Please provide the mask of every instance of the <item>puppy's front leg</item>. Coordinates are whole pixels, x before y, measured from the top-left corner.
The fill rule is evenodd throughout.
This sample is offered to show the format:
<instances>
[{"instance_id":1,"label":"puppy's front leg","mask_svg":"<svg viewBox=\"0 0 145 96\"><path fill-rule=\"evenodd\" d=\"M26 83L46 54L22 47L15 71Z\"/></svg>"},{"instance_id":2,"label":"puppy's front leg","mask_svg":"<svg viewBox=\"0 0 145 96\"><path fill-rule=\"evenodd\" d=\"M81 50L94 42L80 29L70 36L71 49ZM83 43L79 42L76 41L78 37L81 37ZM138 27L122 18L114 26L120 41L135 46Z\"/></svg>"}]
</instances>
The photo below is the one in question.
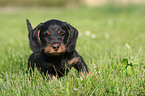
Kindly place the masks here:
<instances>
[{"instance_id":1,"label":"puppy's front leg","mask_svg":"<svg viewBox=\"0 0 145 96\"><path fill-rule=\"evenodd\" d=\"M71 66L73 66L73 64L77 64L79 61L80 57L76 57L72 58L72 59L68 61L68 65Z\"/></svg>"},{"instance_id":2,"label":"puppy's front leg","mask_svg":"<svg viewBox=\"0 0 145 96\"><path fill-rule=\"evenodd\" d=\"M85 63L82 57L81 56L77 58L80 58L78 59L71 59L74 60L78 60L77 63L76 61L74 65L73 63L73 67L79 72L79 74L83 76L84 73L86 73L90 74L91 72L90 73L89 69Z\"/></svg>"}]
</instances>

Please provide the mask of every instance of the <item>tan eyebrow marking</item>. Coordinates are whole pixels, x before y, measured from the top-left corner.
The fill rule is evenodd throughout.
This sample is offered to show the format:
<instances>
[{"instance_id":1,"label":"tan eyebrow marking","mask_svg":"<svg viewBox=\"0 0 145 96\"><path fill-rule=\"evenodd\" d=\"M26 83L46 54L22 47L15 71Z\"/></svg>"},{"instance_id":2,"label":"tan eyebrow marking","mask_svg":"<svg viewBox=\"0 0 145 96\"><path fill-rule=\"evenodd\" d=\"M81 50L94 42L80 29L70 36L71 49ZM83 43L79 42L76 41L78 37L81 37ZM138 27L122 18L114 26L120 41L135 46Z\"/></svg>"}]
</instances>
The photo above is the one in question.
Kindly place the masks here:
<instances>
[{"instance_id":1,"label":"tan eyebrow marking","mask_svg":"<svg viewBox=\"0 0 145 96\"><path fill-rule=\"evenodd\" d=\"M49 32L45 32L49 35L51 33Z\"/></svg>"},{"instance_id":2,"label":"tan eyebrow marking","mask_svg":"<svg viewBox=\"0 0 145 96\"><path fill-rule=\"evenodd\" d=\"M58 33L60 34L61 32L59 29Z\"/></svg>"}]
</instances>

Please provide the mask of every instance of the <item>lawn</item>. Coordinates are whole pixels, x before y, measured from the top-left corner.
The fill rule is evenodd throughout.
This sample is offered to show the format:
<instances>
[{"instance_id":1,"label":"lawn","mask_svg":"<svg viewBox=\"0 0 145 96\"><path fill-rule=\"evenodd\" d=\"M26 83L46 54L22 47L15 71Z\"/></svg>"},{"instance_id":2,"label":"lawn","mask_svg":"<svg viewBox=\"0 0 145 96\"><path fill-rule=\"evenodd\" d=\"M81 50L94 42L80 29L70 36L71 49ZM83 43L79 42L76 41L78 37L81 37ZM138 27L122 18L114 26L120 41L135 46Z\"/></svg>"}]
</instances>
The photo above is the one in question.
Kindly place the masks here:
<instances>
[{"instance_id":1,"label":"lawn","mask_svg":"<svg viewBox=\"0 0 145 96\"><path fill-rule=\"evenodd\" d=\"M93 8L89 8L84 6L77 8L17 8L0 8L0 96L48 96L52 95L69 96L85 96L114 95L120 95L124 96L137 95L145 95L145 38L145 9L144 5L132 5L121 7L122 6L106 5L101 7ZM78 29L79 33L76 49L86 62L88 66L94 75L95 76L85 76L83 77L79 76L76 70L72 69L68 75L62 78L58 79L54 82L50 82L43 80L43 79L38 71L35 71L34 76L31 77L30 75L26 73L27 67L27 60L31 53L32 53L29 47L28 36L26 25L26 18L30 20L33 26L34 27L41 22L44 22L48 20L53 18L68 22L73 26ZM95 77L98 76L98 79Z\"/></svg>"}]
</instances>

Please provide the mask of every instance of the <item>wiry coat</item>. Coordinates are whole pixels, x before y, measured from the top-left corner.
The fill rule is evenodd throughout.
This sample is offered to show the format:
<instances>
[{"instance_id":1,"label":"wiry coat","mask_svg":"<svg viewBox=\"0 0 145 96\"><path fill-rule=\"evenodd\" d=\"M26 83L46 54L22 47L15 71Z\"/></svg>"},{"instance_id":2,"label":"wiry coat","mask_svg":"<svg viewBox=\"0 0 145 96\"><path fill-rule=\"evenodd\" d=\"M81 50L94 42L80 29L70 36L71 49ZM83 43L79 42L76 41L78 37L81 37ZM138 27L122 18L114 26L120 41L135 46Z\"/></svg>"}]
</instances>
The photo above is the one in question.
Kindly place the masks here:
<instances>
[{"instance_id":1,"label":"wiry coat","mask_svg":"<svg viewBox=\"0 0 145 96\"><path fill-rule=\"evenodd\" d=\"M74 67L79 73L80 74L88 72L90 72L82 57L79 55L75 49L77 37L78 37L78 33L77 29L73 27L69 24L68 23L52 19L54 20L50 20L43 23L41 23L36 27L33 29L28 19L27 21L27 25L29 33L29 41L30 47L33 52L29 58L28 61L28 69L32 68L33 71L35 66L36 66L41 73L45 75L47 75L48 79L55 77L56 75L59 77L63 76L63 75L68 73L71 68Z\"/></svg>"}]
</instances>

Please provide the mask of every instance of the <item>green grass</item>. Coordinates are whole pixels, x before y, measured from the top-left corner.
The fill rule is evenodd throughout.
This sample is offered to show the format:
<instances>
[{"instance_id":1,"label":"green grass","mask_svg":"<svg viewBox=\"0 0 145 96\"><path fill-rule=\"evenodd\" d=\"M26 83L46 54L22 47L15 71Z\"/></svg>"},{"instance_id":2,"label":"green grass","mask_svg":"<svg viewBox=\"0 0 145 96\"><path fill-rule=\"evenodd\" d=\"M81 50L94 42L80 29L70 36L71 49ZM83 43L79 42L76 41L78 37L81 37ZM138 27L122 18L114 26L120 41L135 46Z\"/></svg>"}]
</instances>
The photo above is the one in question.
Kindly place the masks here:
<instances>
[{"instance_id":1,"label":"green grass","mask_svg":"<svg viewBox=\"0 0 145 96\"><path fill-rule=\"evenodd\" d=\"M77 96L83 96L90 95L94 96L105 95L120 95L124 96L137 95L145 95L145 39L145 9L144 5L131 5L124 7L119 6L119 7L108 5L96 8L91 8L83 7L71 9L64 9L32 8L24 8L8 10L0 9L0 96L37 96L44 96L55 95L70 96L68 95ZM25 18L27 18L30 20L33 26L34 27L41 22L48 20L53 18L68 22L79 30L80 35L78 39L76 48L79 53L84 59L92 72L95 76L94 77L86 76L82 77L78 75L77 71L75 69L71 70L68 75L51 83L44 81L39 72L35 71L35 75L31 77L25 72L27 69L27 60L31 53L29 46L27 34L28 35ZM127 70L121 62L125 58L131 61L137 60L140 64L131 66L133 74L127 74ZM89 36L86 35L87 31L91 32ZM98 75L98 79L94 78ZM90 37L93 35L95 38Z\"/></svg>"}]
</instances>

